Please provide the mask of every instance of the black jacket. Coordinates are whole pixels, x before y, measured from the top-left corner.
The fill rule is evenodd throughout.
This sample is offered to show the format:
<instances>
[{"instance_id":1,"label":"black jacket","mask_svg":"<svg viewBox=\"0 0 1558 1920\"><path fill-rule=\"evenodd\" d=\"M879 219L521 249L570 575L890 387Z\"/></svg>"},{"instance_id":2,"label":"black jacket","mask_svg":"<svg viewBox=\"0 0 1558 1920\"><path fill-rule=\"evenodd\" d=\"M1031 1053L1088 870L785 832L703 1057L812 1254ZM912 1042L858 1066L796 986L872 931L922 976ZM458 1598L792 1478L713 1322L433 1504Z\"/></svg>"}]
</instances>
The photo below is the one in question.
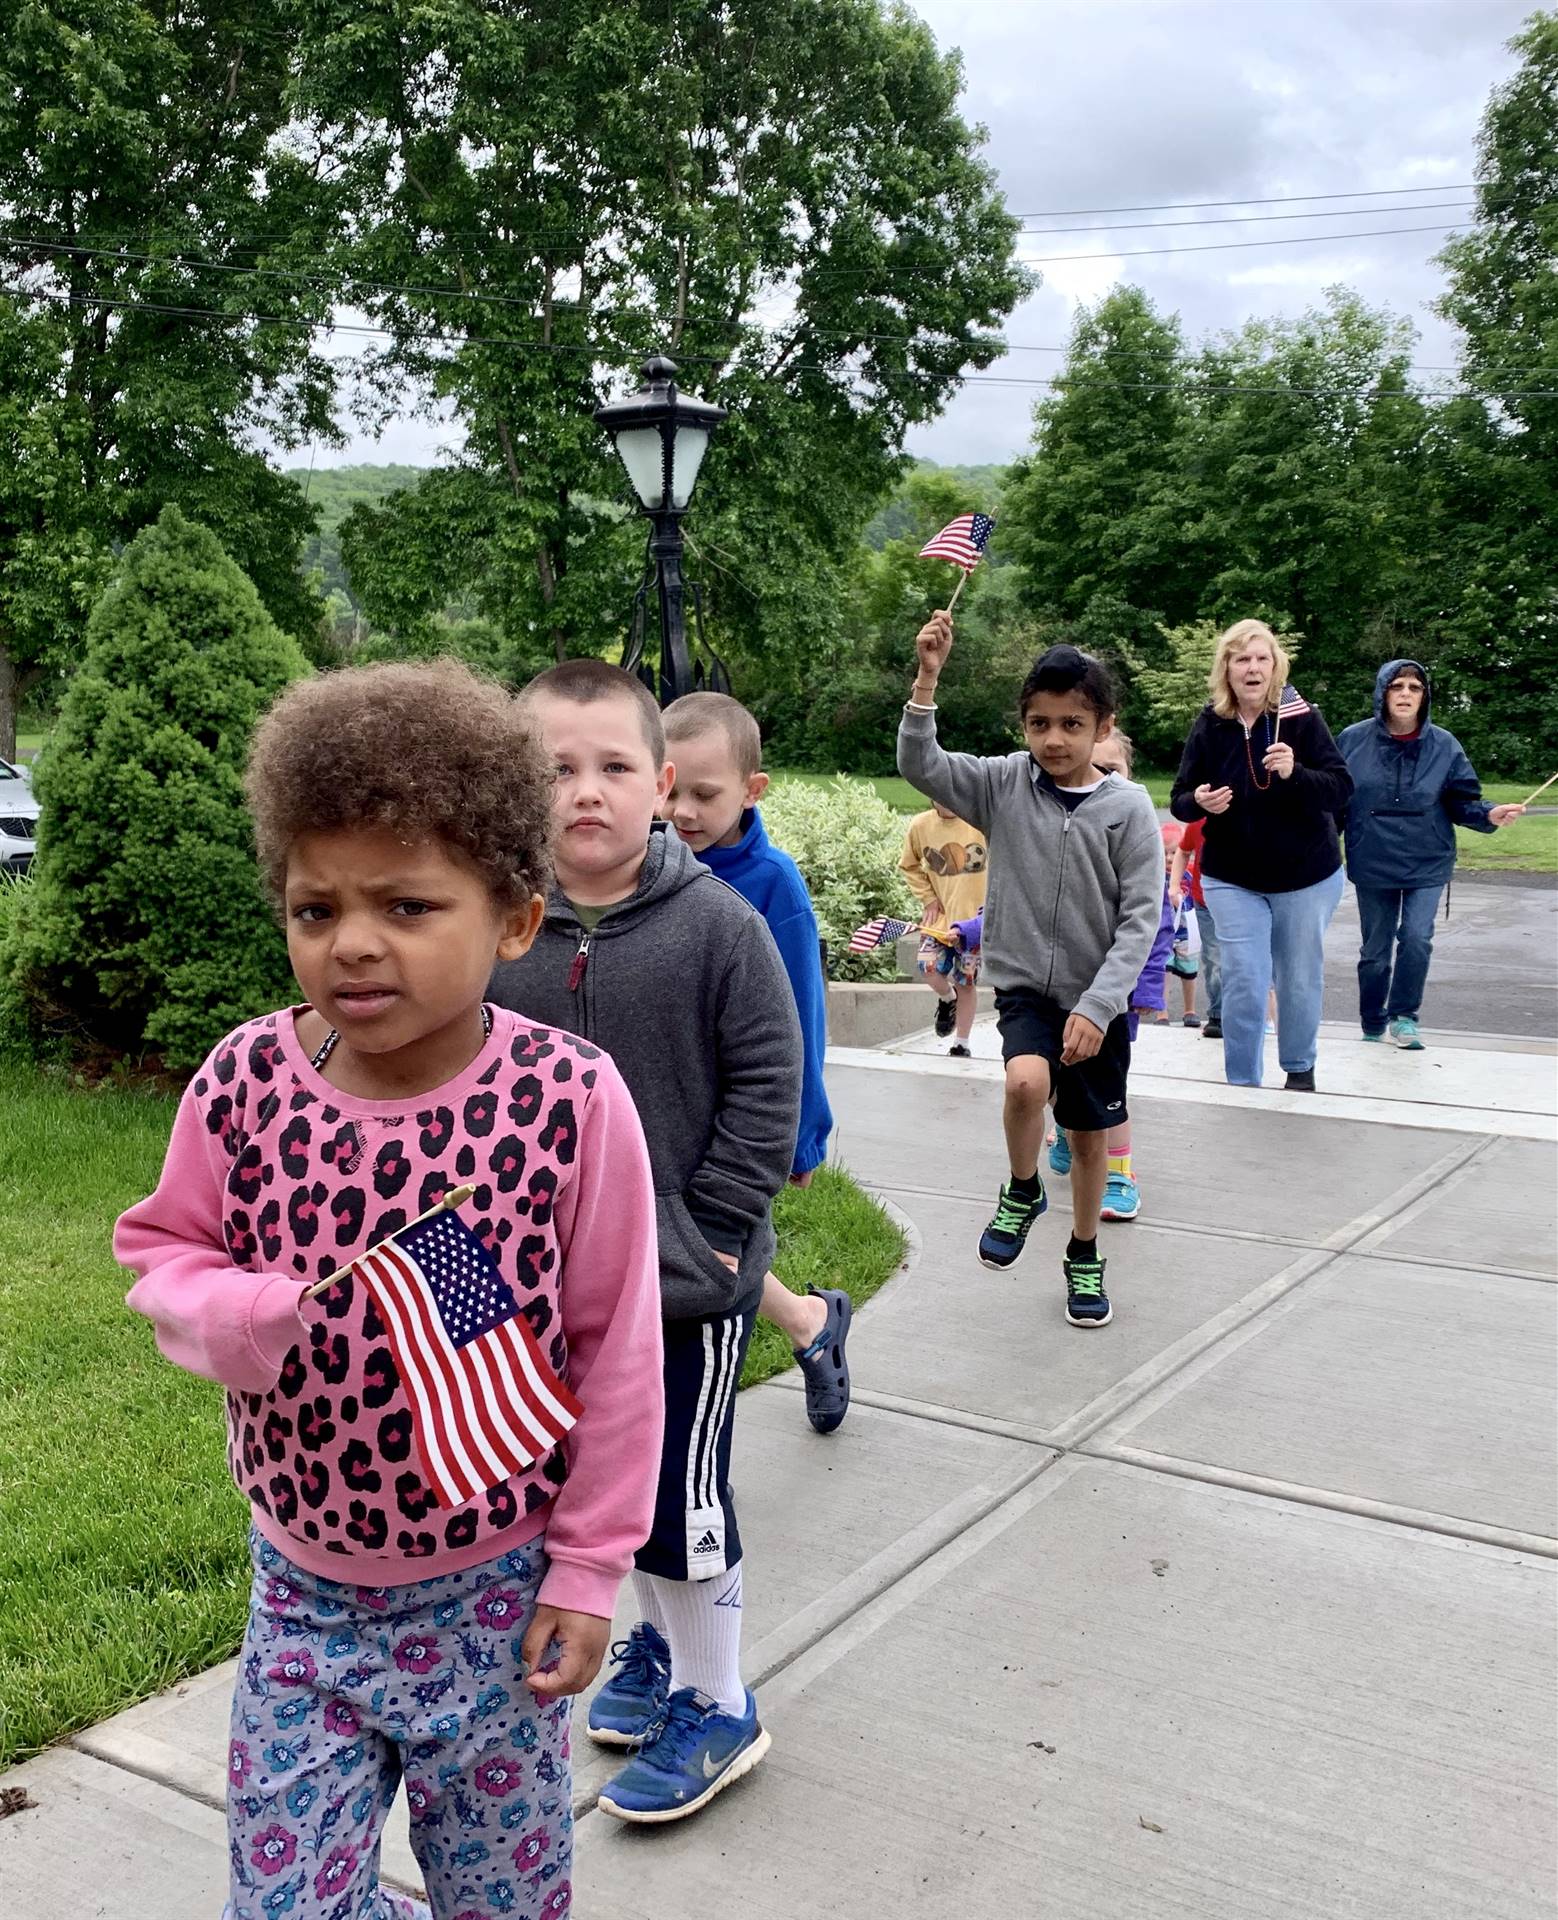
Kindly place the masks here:
<instances>
[{"instance_id":1,"label":"black jacket","mask_svg":"<svg viewBox=\"0 0 1558 1920\"><path fill-rule=\"evenodd\" d=\"M793 991L762 915L700 863L675 835L655 826L635 894L606 910L586 946L581 925L567 900L554 889L537 941L523 958L496 966L487 995L494 1003L587 1039L608 1051L634 1097L648 1146L655 1188L663 1314L674 1319L710 1316L755 1306L775 1248L770 1205L791 1174L803 1077L801 1039ZM739 1257L739 1275L715 1258L716 1250Z\"/></svg>"},{"instance_id":2,"label":"black jacket","mask_svg":"<svg viewBox=\"0 0 1558 1920\"><path fill-rule=\"evenodd\" d=\"M1345 812L1352 790L1352 778L1318 708L1294 717L1285 713L1274 736L1272 715L1262 714L1248 733L1240 718L1221 719L1209 703L1192 723L1172 792L1170 811L1181 821L1205 820L1202 875L1256 892L1276 893L1301 890L1331 876L1341 865L1336 816ZM1288 780L1267 773L1261 762L1274 737L1293 747L1296 767ZM1233 788L1231 805L1221 815L1205 814L1193 797L1201 784Z\"/></svg>"}]
</instances>

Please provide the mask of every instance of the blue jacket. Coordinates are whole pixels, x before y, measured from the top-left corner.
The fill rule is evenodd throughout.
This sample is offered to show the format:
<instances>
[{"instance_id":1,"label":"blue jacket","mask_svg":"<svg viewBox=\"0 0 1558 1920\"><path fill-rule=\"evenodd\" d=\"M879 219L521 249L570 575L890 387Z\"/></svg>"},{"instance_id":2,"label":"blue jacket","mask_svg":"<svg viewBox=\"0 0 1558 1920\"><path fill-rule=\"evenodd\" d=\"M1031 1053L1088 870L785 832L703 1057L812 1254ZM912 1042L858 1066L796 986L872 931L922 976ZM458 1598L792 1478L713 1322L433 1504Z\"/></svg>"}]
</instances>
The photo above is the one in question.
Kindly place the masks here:
<instances>
[{"instance_id":1,"label":"blue jacket","mask_svg":"<svg viewBox=\"0 0 1558 1920\"><path fill-rule=\"evenodd\" d=\"M757 809L744 814L741 839L732 847L709 847L696 857L747 900L766 921L789 977L800 1020L804 1055L800 1118L793 1170L797 1174L808 1172L824 1162L833 1120L824 1085L824 1060L826 1045L826 996L816 919L805 883L792 857L770 844Z\"/></svg>"},{"instance_id":2,"label":"blue jacket","mask_svg":"<svg viewBox=\"0 0 1558 1920\"><path fill-rule=\"evenodd\" d=\"M1348 726L1337 741L1354 781L1345 821L1346 873L1357 888L1390 890L1442 886L1449 880L1456 862L1455 825L1492 833L1478 778L1456 736L1430 723L1431 683L1427 671L1416 660L1398 659L1385 662L1376 678L1373 719ZM1422 675L1425 691L1420 731L1414 740L1392 737L1384 721L1384 697L1391 680L1408 667Z\"/></svg>"}]
</instances>

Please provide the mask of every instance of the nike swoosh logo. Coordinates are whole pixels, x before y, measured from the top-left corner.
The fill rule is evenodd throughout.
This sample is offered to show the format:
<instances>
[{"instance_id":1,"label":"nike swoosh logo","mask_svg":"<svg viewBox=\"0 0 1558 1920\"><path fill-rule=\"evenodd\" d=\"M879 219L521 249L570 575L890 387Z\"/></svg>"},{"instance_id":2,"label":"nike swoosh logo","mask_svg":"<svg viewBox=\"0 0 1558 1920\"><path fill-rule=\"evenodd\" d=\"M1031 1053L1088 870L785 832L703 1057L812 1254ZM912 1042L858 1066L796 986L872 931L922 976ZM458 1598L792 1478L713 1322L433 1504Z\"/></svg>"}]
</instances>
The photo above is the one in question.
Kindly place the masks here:
<instances>
[{"instance_id":1,"label":"nike swoosh logo","mask_svg":"<svg viewBox=\"0 0 1558 1920\"><path fill-rule=\"evenodd\" d=\"M702 1769L705 1780L712 1780L723 1768L725 1761L705 1751L702 1761Z\"/></svg>"}]
</instances>

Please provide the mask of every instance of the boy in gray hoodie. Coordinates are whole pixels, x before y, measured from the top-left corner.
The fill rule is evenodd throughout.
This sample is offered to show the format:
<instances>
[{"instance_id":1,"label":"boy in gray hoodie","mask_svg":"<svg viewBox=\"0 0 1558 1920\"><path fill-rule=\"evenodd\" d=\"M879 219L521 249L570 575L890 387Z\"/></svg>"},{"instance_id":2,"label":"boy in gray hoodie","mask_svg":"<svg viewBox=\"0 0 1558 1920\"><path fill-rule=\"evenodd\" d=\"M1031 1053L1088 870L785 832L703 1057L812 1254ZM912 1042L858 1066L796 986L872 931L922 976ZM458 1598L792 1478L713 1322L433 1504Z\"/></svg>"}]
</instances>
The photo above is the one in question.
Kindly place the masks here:
<instances>
[{"instance_id":1,"label":"boy in gray hoodie","mask_svg":"<svg viewBox=\"0 0 1558 1920\"><path fill-rule=\"evenodd\" d=\"M1092 1329L1112 1320L1096 1238L1106 1178L1108 1131L1127 1119L1126 1080L1131 1055L1126 1010L1158 929L1163 893L1162 850L1155 810L1145 790L1112 773L1100 776L1090 763L1094 746L1112 731L1116 696L1103 664L1072 646L1054 646L1036 660L1020 691L1019 709L1026 749L996 758L946 753L937 742L935 690L954 638L950 613L936 612L918 634L918 672L898 732L898 768L910 783L981 830L988 840L990 881L983 926L984 974L993 988L1006 1068L1004 1122L1011 1172L978 1247L981 1263L1000 1270L1013 1264L1047 1201L1037 1167L1047 1103L1071 1139L1073 1230L1063 1262L1069 1323Z\"/></svg>"},{"instance_id":2,"label":"boy in gray hoodie","mask_svg":"<svg viewBox=\"0 0 1558 1920\"><path fill-rule=\"evenodd\" d=\"M774 1243L770 1206L792 1170L803 1062L794 994L764 919L654 818L674 778L656 702L635 677L600 660L578 659L541 673L521 695L554 769L555 886L536 942L522 959L497 966L488 997L604 1047L624 1076L642 1120L654 1178L664 1334L665 1430L644 1437L662 1450L653 1532L636 1557L634 1585L641 1621L615 1649L612 1676L590 1707L589 1734L600 1744L640 1750L602 1792L599 1806L625 1821L660 1822L684 1818L757 1763L770 1745L739 1672L742 1589L741 1546L728 1477L735 1393Z\"/></svg>"}]
</instances>

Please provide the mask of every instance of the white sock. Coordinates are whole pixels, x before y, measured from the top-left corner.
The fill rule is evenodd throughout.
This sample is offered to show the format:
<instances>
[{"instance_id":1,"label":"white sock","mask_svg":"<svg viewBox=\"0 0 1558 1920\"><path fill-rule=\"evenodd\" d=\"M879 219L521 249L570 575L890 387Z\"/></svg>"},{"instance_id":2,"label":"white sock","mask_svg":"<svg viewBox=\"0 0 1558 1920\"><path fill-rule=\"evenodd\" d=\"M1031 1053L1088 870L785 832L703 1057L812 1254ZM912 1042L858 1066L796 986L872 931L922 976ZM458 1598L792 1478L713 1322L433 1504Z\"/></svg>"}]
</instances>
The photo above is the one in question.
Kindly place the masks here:
<instances>
[{"instance_id":1,"label":"white sock","mask_svg":"<svg viewBox=\"0 0 1558 1920\"><path fill-rule=\"evenodd\" d=\"M660 1598L661 1589L668 1583L635 1569L632 1574L632 1583L640 1621L652 1626L664 1639L667 1633L665 1613Z\"/></svg>"},{"instance_id":2,"label":"white sock","mask_svg":"<svg viewBox=\"0 0 1558 1920\"><path fill-rule=\"evenodd\" d=\"M746 1690L740 1674L740 1648L742 1613L742 1569L740 1564L720 1575L701 1581L676 1581L657 1576L635 1575L635 1591L640 1593L639 1580L652 1587L667 1625L664 1632L672 1654L671 1689L693 1688L715 1700L722 1712L743 1717L746 1711Z\"/></svg>"}]
</instances>

